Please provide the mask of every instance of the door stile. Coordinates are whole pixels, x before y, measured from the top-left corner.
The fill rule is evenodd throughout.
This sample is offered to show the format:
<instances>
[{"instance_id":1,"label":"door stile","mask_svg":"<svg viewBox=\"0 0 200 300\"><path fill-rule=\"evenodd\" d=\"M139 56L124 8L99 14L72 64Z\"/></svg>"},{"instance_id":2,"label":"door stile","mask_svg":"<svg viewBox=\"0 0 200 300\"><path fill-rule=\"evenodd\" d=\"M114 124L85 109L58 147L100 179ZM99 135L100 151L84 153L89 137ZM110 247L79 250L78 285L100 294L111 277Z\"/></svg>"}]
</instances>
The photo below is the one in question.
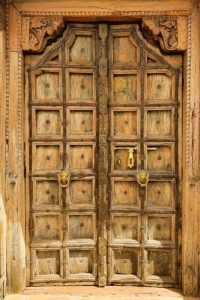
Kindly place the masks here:
<instances>
[{"instance_id":1,"label":"door stile","mask_svg":"<svg viewBox=\"0 0 200 300\"><path fill-rule=\"evenodd\" d=\"M98 214L99 221L98 242L98 286L106 286L107 280L107 195L108 183L107 179L108 165L108 147L107 143L108 131L108 105L107 107L108 99L108 87L107 68L108 64L107 53L107 44L108 28L106 24L100 24L99 27L100 46L99 48L101 52L99 55L100 56L99 61L99 165L98 169L99 181L99 191Z\"/></svg>"},{"instance_id":2,"label":"door stile","mask_svg":"<svg viewBox=\"0 0 200 300\"><path fill-rule=\"evenodd\" d=\"M63 166L62 170L67 170L67 141L66 143L67 135L66 123L67 119L67 109L66 105L67 101L66 96L66 76L65 55L65 46L64 42L62 42L61 47L61 58L62 78L62 84L63 114L63 121L61 125L63 129L63 151L61 159L62 159L62 164ZM61 206L63 210L62 217L62 224L63 244L63 259L62 266L63 278L67 278L67 272L66 268L67 268L66 264L67 258L67 252L65 242L66 244L67 236L67 223L66 225L67 216L66 203L65 198L66 200L68 196L69 198L69 188L65 188L61 187Z\"/></svg>"},{"instance_id":3,"label":"door stile","mask_svg":"<svg viewBox=\"0 0 200 300\"><path fill-rule=\"evenodd\" d=\"M179 136L181 136L181 131L179 134L179 128L181 128L181 123L179 126L179 114L178 109L180 105L179 98L179 89L180 81L179 83L180 77L180 70L176 70L175 79L175 117L174 115L175 121L174 119L175 127L175 178L176 176L175 181L176 182L175 187L175 201L176 205L175 210L176 217L175 228L175 241L176 245L175 250L175 255L176 259L175 264L175 275L174 273L175 278L175 282L177 282L180 286L181 280L181 276L179 276L180 270L179 262L181 258L181 241L179 244L179 240L178 236L182 229L181 228L181 212L179 196L179 185L180 187L179 181L180 183L179 168L178 164L179 158L178 160L179 152L179 143L178 145Z\"/></svg>"},{"instance_id":4,"label":"door stile","mask_svg":"<svg viewBox=\"0 0 200 300\"><path fill-rule=\"evenodd\" d=\"M144 74L145 56L145 52L142 46L140 49L140 71L139 69L141 87L140 90L140 96L141 94L140 103L140 116L141 120L140 127L140 142L139 140L140 148L140 154L138 155L139 163L141 167L141 171L145 169L144 162ZM141 205L141 228L140 226L141 233L141 237L140 256L141 276L141 285L143 285L145 281L144 262L145 258L144 254L145 234L144 230L145 226L145 220L144 209L145 209L144 205L146 194L146 189L144 186L140 186L139 189Z\"/></svg>"},{"instance_id":5,"label":"door stile","mask_svg":"<svg viewBox=\"0 0 200 300\"><path fill-rule=\"evenodd\" d=\"M33 249L31 246L31 245L33 238L33 216L31 213L28 221L29 229L29 238L30 256L30 279L32 279L34 270L33 269L33 262L32 264L33 258ZM30 176L28 176L29 184L29 210L31 210L32 202L33 188L33 184L32 180ZM32 121L32 112L31 105L29 105L29 137L32 137L32 125L31 127ZM32 151L31 147L32 143L30 140L29 153L29 170L32 170ZM29 104L31 102L32 96L32 90L30 87L28 91ZM31 69L28 70L28 75L29 87L31 86Z\"/></svg>"}]
</instances>

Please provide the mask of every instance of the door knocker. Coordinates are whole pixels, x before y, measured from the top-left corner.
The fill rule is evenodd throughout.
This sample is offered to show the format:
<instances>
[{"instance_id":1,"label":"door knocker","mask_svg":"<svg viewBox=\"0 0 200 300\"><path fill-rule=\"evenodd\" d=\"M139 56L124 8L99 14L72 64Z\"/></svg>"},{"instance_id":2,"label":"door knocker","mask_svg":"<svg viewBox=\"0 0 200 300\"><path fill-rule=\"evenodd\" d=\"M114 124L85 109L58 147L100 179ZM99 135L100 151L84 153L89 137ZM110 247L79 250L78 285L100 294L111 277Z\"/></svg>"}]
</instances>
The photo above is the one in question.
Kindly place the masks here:
<instances>
[{"instance_id":1,"label":"door knocker","mask_svg":"<svg viewBox=\"0 0 200 300\"><path fill-rule=\"evenodd\" d=\"M70 181L70 176L69 172L65 171L61 171L58 175L58 182L60 183L61 187L67 187L67 186Z\"/></svg>"},{"instance_id":2,"label":"door knocker","mask_svg":"<svg viewBox=\"0 0 200 300\"><path fill-rule=\"evenodd\" d=\"M142 170L138 172L136 176L137 180L137 181L142 187L147 186L149 179L149 175L146 171Z\"/></svg>"}]
</instances>

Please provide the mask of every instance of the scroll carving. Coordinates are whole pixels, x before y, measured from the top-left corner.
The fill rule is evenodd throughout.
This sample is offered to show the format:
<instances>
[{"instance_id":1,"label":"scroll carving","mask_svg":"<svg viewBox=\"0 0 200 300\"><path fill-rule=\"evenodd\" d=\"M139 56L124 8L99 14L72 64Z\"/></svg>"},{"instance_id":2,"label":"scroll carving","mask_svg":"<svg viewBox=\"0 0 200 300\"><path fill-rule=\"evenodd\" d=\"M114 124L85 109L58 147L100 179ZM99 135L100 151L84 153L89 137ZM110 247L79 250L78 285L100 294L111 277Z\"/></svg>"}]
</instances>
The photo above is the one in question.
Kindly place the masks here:
<instances>
[{"instance_id":1,"label":"scroll carving","mask_svg":"<svg viewBox=\"0 0 200 300\"><path fill-rule=\"evenodd\" d=\"M144 17L142 26L149 31L154 39L159 41L161 47L163 51L173 51L177 49L178 43L178 32L177 17L166 17L163 16L159 17Z\"/></svg>"},{"instance_id":2,"label":"scroll carving","mask_svg":"<svg viewBox=\"0 0 200 300\"><path fill-rule=\"evenodd\" d=\"M23 50L30 50L35 52L39 52L43 51L46 45L48 40L54 38L61 30L64 26L63 17L24 17L22 20L22 46Z\"/></svg>"}]
</instances>

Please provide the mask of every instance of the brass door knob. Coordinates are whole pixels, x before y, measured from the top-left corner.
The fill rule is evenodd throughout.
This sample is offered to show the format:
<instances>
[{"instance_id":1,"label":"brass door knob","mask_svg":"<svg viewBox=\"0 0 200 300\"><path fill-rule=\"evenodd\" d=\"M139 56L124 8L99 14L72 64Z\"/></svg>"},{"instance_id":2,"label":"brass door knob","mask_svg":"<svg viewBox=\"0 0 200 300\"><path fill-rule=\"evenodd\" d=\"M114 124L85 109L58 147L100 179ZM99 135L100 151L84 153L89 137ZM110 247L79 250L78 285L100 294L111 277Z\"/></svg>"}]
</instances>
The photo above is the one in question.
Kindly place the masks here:
<instances>
[{"instance_id":1,"label":"brass door knob","mask_svg":"<svg viewBox=\"0 0 200 300\"><path fill-rule=\"evenodd\" d=\"M65 171L61 171L58 175L58 182L60 183L61 187L67 187L67 186L70 181L70 176L69 172Z\"/></svg>"},{"instance_id":2,"label":"brass door knob","mask_svg":"<svg viewBox=\"0 0 200 300\"><path fill-rule=\"evenodd\" d=\"M137 180L137 181L140 185L141 186L147 186L149 179L149 175L146 171L142 170L140 170L137 174L136 176Z\"/></svg>"}]
</instances>

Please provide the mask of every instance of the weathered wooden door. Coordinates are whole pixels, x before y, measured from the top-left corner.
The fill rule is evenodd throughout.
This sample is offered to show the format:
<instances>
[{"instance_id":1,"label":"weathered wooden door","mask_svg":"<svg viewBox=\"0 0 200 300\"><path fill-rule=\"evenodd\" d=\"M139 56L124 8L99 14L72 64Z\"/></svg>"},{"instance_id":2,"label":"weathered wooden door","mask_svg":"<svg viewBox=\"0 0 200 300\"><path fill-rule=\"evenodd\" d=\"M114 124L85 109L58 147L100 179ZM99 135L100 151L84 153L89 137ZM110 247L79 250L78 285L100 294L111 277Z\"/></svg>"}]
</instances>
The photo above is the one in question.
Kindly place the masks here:
<instances>
[{"instance_id":1,"label":"weathered wooden door","mask_svg":"<svg viewBox=\"0 0 200 300\"><path fill-rule=\"evenodd\" d=\"M163 56L157 48L149 45L143 37L136 24L122 25L92 24L69 24L61 39L47 48L43 54L37 55L30 54L26 56L26 64L27 106L29 110L27 121L27 197L27 261L28 269L27 284L34 285L78 284L91 285L121 284L173 286L178 283L177 271L180 253L178 246L179 225L178 220L178 185L179 181L178 154L181 160L181 154L178 143L181 139L181 129L178 133L178 113L180 101L180 92L179 84L181 60L179 56Z\"/></svg>"}]
</instances>

